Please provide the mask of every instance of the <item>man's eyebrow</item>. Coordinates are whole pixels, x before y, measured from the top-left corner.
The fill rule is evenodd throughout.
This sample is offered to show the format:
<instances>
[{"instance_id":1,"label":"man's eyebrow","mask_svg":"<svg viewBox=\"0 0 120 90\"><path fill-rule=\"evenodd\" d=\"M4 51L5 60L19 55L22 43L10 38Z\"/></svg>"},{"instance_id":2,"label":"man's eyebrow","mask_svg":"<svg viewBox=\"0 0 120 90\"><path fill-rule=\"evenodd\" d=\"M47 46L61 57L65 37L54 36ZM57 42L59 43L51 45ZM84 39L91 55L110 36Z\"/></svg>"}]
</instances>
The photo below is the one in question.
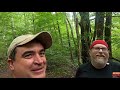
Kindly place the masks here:
<instances>
[{"instance_id":1,"label":"man's eyebrow","mask_svg":"<svg viewBox=\"0 0 120 90\"><path fill-rule=\"evenodd\" d=\"M34 51L26 51L21 55L23 56L28 53L34 53ZM38 52L45 52L45 49L42 49Z\"/></svg>"},{"instance_id":2,"label":"man's eyebrow","mask_svg":"<svg viewBox=\"0 0 120 90\"><path fill-rule=\"evenodd\" d=\"M23 56L28 53L34 53L34 51L26 51L21 55Z\"/></svg>"},{"instance_id":3,"label":"man's eyebrow","mask_svg":"<svg viewBox=\"0 0 120 90\"><path fill-rule=\"evenodd\" d=\"M45 49L41 49L40 52L44 52L43 51L45 52Z\"/></svg>"}]
</instances>

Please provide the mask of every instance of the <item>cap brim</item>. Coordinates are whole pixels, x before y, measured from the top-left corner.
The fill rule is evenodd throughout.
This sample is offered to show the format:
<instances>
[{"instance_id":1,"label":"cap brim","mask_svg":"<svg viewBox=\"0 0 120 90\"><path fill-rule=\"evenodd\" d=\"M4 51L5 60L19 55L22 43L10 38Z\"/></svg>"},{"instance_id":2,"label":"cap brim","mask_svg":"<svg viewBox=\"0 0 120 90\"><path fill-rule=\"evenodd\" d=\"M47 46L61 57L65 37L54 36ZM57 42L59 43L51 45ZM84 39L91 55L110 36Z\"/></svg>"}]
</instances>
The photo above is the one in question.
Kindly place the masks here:
<instances>
[{"instance_id":1,"label":"cap brim","mask_svg":"<svg viewBox=\"0 0 120 90\"><path fill-rule=\"evenodd\" d=\"M41 32L37 34L36 34L33 39L35 39L39 40L42 45L43 45L45 49L49 49L47 48L51 47L52 43L52 39L51 35L47 32Z\"/></svg>"}]
</instances>

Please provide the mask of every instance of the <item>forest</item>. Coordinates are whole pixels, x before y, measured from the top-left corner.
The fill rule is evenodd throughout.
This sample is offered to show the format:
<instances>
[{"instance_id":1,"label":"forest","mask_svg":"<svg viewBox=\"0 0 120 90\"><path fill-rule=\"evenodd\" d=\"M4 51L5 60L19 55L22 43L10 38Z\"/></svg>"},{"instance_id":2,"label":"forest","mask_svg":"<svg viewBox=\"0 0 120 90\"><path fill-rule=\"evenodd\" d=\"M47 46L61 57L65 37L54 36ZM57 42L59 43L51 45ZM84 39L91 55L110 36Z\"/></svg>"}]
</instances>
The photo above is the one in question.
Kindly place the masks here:
<instances>
[{"instance_id":1,"label":"forest","mask_svg":"<svg viewBox=\"0 0 120 90\"><path fill-rule=\"evenodd\" d=\"M89 47L94 40L98 39L102 39L106 41L108 43L110 52L110 59L114 60L115 61L120 62L120 47L120 42L119 38L120 32L120 12L0 12L0 78L8 78L10 77L7 64L7 50L10 44L14 38L20 35L27 34L35 34L41 31L49 31L52 36L53 42L51 48L47 49L46 52L46 56L48 65L47 70L47 77L50 78L72 78L75 76L76 70L79 66L80 65L89 61L89 57L88 50L89 52Z\"/></svg>"}]
</instances>

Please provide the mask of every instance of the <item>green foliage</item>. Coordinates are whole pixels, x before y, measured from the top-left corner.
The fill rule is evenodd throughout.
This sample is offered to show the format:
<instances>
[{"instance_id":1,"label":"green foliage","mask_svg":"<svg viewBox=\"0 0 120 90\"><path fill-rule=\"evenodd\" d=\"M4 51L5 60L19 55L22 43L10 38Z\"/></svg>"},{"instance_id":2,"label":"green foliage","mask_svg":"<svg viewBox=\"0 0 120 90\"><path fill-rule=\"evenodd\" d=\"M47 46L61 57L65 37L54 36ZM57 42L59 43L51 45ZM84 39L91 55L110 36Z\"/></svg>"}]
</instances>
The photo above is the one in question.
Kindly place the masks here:
<instances>
[{"instance_id":1,"label":"green foliage","mask_svg":"<svg viewBox=\"0 0 120 90\"><path fill-rule=\"evenodd\" d=\"M46 55L48 63L48 67L47 69L48 73L48 77L54 77L52 78L63 77L74 77L77 66L78 68L77 55L75 49L74 43L72 37L70 29L70 27L68 26L70 37L71 48L73 53L73 57L74 61L72 62L70 58L70 51L68 43L68 39L67 34L65 22L65 16L64 12L22 12L0 12L0 54L0 68L4 68L7 67L7 49L10 44L14 38L20 35L24 34L33 33L33 34L37 33L41 31L48 31L51 33L53 40L53 44L51 48L47 50L46 51ZM112 20L112 43L112 51L113 57L120 59L120 48L119 50L120 44L120 17L113 17ZM67 14L67 16L70 21L71 25L72 26L75 40L76 43L77 41L77 40L75 28L73 21L74 20L69 18L71 18L71 14L70 16L68 11ZM92 33L88 36L91 38L93 37L95 22L95 18L92 18L90 22L91 26L91 29ZM61 35L62 35L63 46L61 46L60 38L59 35L58 30L58 26L57 22L59 23ZM80 21L81 16L80 18L79 12L76 12L78 19L79 23ZM95 16L95 12L90 12L90 18L94 16ZM120 14L118 11L117 13L113 13L113 15L120 15ZM80 38L82 38L81 35Z\"/></svg>"},{"instance_id":2,"label":"green foliage","mask_svg":"<svg viewBox=\"0 0 120 90\"><path fill-rule=\"evenodd\" d=\"M73 77L74 75L74 71L75 71L73 67L77 67L76 66L75 64L74 66L70 59L70 57L67 38L66 29L64 19L65 21L65 17L63 13L64 12L58 12L54 14L55 13L49 12L1 12L0 15L0 42L0 52L1 50L0 57L0 68L4 70L7 69L7 50L10 44L14 38L20 35L32 33L34 34L39 32L42 31L49 31L51 34L53 38L53 44L51 48L47 50L46 51L46 55L48 62L48 77ZM58 21L63 40L63 46L61 46L58 32L58 28L57 21ZM72 45L72 48L74 52L74 46ZM72 42L72 38L71 41ZM74 43L70 43L72 44Z\"/></svg>"},{"instance_id":3,"label":"green foliage","mask_svg":"<svg viewBox=\"0 0 120 90\"><path fill-rule=\"evenodd\" d=\"M111 31L112 37L111 36L112 42L112 54L114 58L120 59L119 55L120 57L120 52L119 54L120 50L120 47L119 49L120 45L120 17L113 17L112 20L113 24L112 22L112 33ZM120 13L113 13L113 15L115 15L120 16Z\"/></svg>"},{"instance_id":4,"label":"green foliage","mask_svg":"<svg viewBox=\"0 0 120 90\"><path fill-rule=\"evenodd\" d=\"M73 64L70 59L69 55L65 55L66 53L65 52L61 52L61 53L58 51L54 51L56 52L47 52L50 54L47 54L47 56L48 60L47 58L48 64L47 73L48 71L47 75L48 73L48 77L53 78L71 78L75 76L75 72L77 67L77 65L73 65Z\"/></svg>"}]
</instances>

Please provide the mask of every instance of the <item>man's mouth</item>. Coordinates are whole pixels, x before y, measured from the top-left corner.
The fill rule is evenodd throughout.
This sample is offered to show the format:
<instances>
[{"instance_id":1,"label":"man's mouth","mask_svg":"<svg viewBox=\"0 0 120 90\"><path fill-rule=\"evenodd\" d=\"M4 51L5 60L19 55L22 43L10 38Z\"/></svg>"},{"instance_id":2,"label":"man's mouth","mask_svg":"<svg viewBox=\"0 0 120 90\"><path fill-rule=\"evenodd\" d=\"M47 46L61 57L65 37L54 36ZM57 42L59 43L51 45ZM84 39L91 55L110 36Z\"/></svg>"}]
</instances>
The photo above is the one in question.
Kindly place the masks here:
<instances>
[{"instance_id":1,"label":"man's mouth","mask_svg":"<svg viewBox=\"0 0 120 90\"><path fill-rule=\"evenodd\" d=\"M44 72L44 67L40 67L42 68L37 68L30 70L36 73L40 73Z\"/></svg>"},{"instance_id":2,"label":"man's mouth","mask_svg":"<svg viewBox=\"0 0 120 90\"><path fill-rule=\"evenodd\" d=\"M95 56L102 57L106 57L103 55L97 55Z\"/></svg>"}]
</instances>

